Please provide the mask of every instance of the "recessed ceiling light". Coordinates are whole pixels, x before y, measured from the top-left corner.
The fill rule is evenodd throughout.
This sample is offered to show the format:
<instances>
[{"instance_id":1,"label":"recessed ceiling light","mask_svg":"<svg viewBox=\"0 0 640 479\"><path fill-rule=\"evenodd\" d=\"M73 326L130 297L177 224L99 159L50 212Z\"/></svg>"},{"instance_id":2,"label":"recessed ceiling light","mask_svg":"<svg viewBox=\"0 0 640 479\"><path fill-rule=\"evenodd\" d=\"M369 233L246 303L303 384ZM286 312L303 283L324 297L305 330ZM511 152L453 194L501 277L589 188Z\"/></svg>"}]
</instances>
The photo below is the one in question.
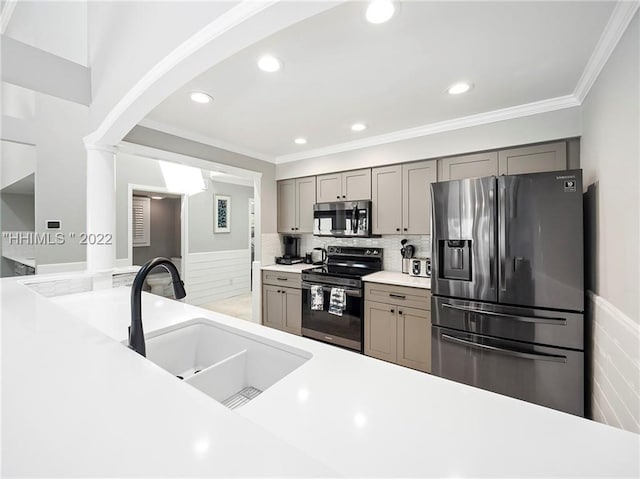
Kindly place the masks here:
<instances>
[{"instance_id":1,"label":"recessed ceiling light","mask_svg":"<svg viewBox=\"0 0 640 479\"><path fill-rule=\"evenodd\" d=\"M380 24L385 22L389 20L394 15L395 11L395 7L393 1L389 0L374 0L369 3L366 12L366 19L371 23L376 24Z\"/></svg>"},{"instance_id":2,"label":"recessed ceiling light","mask_svg":"<svg viewBox=\"0 0 640 479\"><path fill-rule=\"evenodd\" d=\"M258 63L258 67L263 71L271 73L280 70L282 65L279 59L271 55L265 55L259 59Z\"/></svg>"},{"instance_id":3,"label":"recessed ceiling light","mask_svg":"<svg viewBox=\"0 0 640 479\"><path fill-rule=\"evenodd\" d=\"M352 125L351 128L353 131L358 132L365 130L368 127L363 123L356 123Z\"/></svg>"},{"instance_id":4,"label":"recessed ceiling light","mask_svg":"<svg viewBox=\"0 0 640 479\"><path fill-rule=\"evenodd\" d=\"M151 196L151 199L156 200L161 200L164 198L161 196Z\"/></svg>"},{"instance_id":5,"label":"recessed ceiling light","mask_svg":"<svg viewBox=\"0 0 640 479\"><path fill-rule=\"evenodd\" d=\"M190 96L191 100L198 103L205 104L210 103L213 99L211 96L203 92L191 92Z\"/></svg>"},{"instance_id":6,"label":"recessed ceiling light","mask_svg":"<svg viewBox=\"0 0 640 479\"><path fill-rule=\"evenodd\" d=\"M459 82L449 87L448 92L449 94L454 95L465 93L471 89L471 84L464 82Z\"/></svg>"},{"instance_id":7,"label":"recessed ceiling light","mask_svg":"<svg viewBox=\"0 0 640 479\"><path fill-rule=\"evenodd\" d=\"M296 138L294 141L294 143L299 145L303 145L307 143L307 140L304 138Z\"/></svg>"}]
</instances>

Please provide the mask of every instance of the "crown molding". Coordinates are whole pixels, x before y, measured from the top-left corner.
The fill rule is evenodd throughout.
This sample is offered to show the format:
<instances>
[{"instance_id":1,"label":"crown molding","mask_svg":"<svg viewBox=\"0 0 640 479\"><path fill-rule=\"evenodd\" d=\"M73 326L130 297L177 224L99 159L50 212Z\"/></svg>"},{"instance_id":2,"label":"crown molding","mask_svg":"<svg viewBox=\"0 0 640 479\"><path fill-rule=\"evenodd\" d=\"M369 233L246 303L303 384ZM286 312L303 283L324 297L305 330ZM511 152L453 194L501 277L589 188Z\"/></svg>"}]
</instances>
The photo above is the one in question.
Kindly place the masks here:
<instances>
[{"instance_id":1,"label":"crown molding","mask_svg":"<svg viewBox=\"0 0 640 479\"><path fill-rule=\"evenodd\" d=\"M574 95L580 104L583 102L627 28L634 16L640 6L640 2L636 0L630 1L618 1L588 62L580 78L574 91Z\"/></svg>"},{"instance_id":2,"label":"crown molding","mask_svg":"<svg viewBox=\"0 0 640 479\"><path fill-rule=\"evenodd\" d=\"M434 134L471 127L563 109L574 107L580 104L572 94L492 111L429 124L385 134L370 137L359 140L338 144L298 153L276 157L276 163L280 164L334 154L368 147L426 136Z\"/></svg>"},{"instance_id":3,"label":"crown molding","mask_svg":"<svg viewBox=\"0 0 640 479\"><path fill-rule=\"evenodd\" d=\"M158 121L148 119L144 119L137 124L144 127L196 142L222 149L235 153L250 157L271 163L275 163L275 158L270 155L250 149L202 134L189 131Z\"/></svg>"}]
</instances>

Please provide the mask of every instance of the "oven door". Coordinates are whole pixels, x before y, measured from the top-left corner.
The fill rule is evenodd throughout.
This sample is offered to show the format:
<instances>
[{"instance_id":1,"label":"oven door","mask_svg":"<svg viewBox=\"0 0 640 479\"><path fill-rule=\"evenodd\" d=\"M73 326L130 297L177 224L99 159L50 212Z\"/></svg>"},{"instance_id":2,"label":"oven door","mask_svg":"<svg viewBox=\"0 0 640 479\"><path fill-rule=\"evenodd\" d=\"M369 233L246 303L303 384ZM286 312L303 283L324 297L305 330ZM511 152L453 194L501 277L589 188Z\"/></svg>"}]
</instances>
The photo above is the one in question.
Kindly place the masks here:
<instances>
[{"instance_id":1,"label":"oven door","mask_svg":"<svg viewBox=\"0 0 640 479\"><path fill-rule=\"evenodd\" d=\"M312 310L311 288L312 284L307 282L302 282L302 335L311 338L330 343L354 350L362 353L363 323L363 310L364 306L362 290L357 288L344 288L346 296L345 307L341 316L328 313L330 303L331 287L326 285L321 285L323 289L323 310Z\"/></svg>"}]
</instances>

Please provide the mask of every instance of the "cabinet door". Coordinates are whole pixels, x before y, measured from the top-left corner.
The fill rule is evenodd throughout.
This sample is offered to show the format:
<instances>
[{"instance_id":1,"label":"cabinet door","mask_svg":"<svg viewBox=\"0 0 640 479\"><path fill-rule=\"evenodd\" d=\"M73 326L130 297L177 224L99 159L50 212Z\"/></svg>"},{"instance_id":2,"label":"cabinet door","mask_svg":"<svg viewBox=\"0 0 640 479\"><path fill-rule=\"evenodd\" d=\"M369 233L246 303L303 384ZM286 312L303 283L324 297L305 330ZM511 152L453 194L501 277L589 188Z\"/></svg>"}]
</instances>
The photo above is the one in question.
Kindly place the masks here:
<instances>
[{"instance_id":1,"label":"cabinet door","mask_svg":"<svg viewBox=\"0 0 640 479\"><path fill-rule=\"evenodd\" d=\"M284 303L284 296L282 293L283 289L276 286L265 285L263 288L263 325L278 329L284 329L284 316L285 312L283 307Z\"/></svg>"},{"instance_id":2,"label":"cabinet door","mask_svg":"<svg viewBox=\"0 0 640 479\"><path fill-rule=\"evenodd\" d=\"M302 303L301 290L288 288L283 290L284 306L283 304L284 316L284 330L297 335L301 335Z\"/></svg>"},{"instance_id":3,"label":"cabinet door","mask_svg":"<svg viewBox=\"0 0 640 479\"><path fill-rule=\"evenodd\" d=\"M499 175L510 175L562 170L567 169L566 148L566 142L558 142L556 143L530 146L500 151L498 152L499 166Z\"/></svg>"},{"instance_id":4,"label":"cabinet door","mask_svg":"<svg viewBox=\"0 0 640 479\"><path fill-rule=\"evenodd\" d=\"M378 302L365 301L365 320L364 327L365 345L364 350L366 355L391 362L396 362L397 340L396 307Z\"/></svg>"},{"instance_id":5,"label":"cabinet door","mask_svg":"<svg viewBox=\"0 0 640 479\"><path fill-rule=\"evenodd\" d=\"M308 177L296 179L296 221L295 230L299 233L313 233L313 207L316 201L316 177Z\"/></svg>"},{"instance_id":6,"label":"cabinet door","mask_svg":"<svg viewBox=\"0 0 640 479\"><path fill-rule=\"evenodd\" d=\"M286 180L278 181L278 232L283 233L290 233L295 230L296 210L296 180L292 179L290 180Z\"/></svg>"},{"instance_id":7,"label":"cabinet door","mask_svg":"<svg viewBox=\"0 0 640 479\"><path fill-rule=\"evenodd\" d=\"M372 230L374 234L400 234L402 226L402 165L394 165L392 166L376 168L372 169Z\"/></svg>"},{"instance_id":8,"label":"cabinet door","mask_svg":"<svg viewBox=\"0 0 640 479\"><path fill-rule=\"evenodd\" d=\"M350 171L342 173L342 199L346 201L365 200L371 199L371 169L364 169L362 170Z\"/></svg>"},{"instance_id":9,"label":"cabinet door","mask_svg":"<svg viewBox=\"0 0 640 479\"><path fill-rule=\"evenodd\" d=\"M336 173L337 174L321 175L316 177L317 191L317 203L326 202L333 202L342 200L342 174Z\"/></svg>"},{"instance_id":10,"label":"cabinet door","mask_svg":"<svg viewBox=\"0 0 640 479\"><path fill-rule=\"evenodd\" d=\"M484 153L439 159L438 169L439 168L438 180L443 181L482 177L490 176L498 174L498 157L497 152L488 152Z\"/></svg>"},{"instance_id":11,"label":"cabinet door","mask_svg":"<svg viewBox=\"0 0 640 479\"><path fill-rule=\"evenodd\" d=\"M430 184L436 182L437 172L437 162L434 160L402 165L403 181L402 191L403 199L403 233L421 235L427 235L431 234L431 201Z\"/></svg>"},{"instance_id":12,"label":"cabinet door","mask_svg":"<svg viewBox=\"0 0 640 479\"><path fill-rule=\"evenodd\" d=\"M424 310L408 308L398 307L397 316L397 363L404 366L426 372L430 372L431 346L431 325L430 312Z\"/></svg>"}]
</instances>

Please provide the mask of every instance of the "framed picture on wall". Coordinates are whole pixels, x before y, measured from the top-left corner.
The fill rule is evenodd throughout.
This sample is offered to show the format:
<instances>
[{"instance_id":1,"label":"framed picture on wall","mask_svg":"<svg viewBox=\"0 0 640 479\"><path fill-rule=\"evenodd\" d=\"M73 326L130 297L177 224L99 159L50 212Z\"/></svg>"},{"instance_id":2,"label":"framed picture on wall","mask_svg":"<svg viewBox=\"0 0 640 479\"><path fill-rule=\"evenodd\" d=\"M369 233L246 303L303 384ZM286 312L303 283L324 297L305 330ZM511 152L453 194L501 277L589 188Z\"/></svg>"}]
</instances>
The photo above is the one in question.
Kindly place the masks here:
<instances>
[{"instance_id":1,"label":"framed picture on wall","mask_svg":"<svg viewBox=\"0 0 640 479\"><path fill-rule=\"evenodd\" d=\"M216 194L214 198L214 233L230 233L231 196L229 196Z\"/></svg>"}]
</instances>

